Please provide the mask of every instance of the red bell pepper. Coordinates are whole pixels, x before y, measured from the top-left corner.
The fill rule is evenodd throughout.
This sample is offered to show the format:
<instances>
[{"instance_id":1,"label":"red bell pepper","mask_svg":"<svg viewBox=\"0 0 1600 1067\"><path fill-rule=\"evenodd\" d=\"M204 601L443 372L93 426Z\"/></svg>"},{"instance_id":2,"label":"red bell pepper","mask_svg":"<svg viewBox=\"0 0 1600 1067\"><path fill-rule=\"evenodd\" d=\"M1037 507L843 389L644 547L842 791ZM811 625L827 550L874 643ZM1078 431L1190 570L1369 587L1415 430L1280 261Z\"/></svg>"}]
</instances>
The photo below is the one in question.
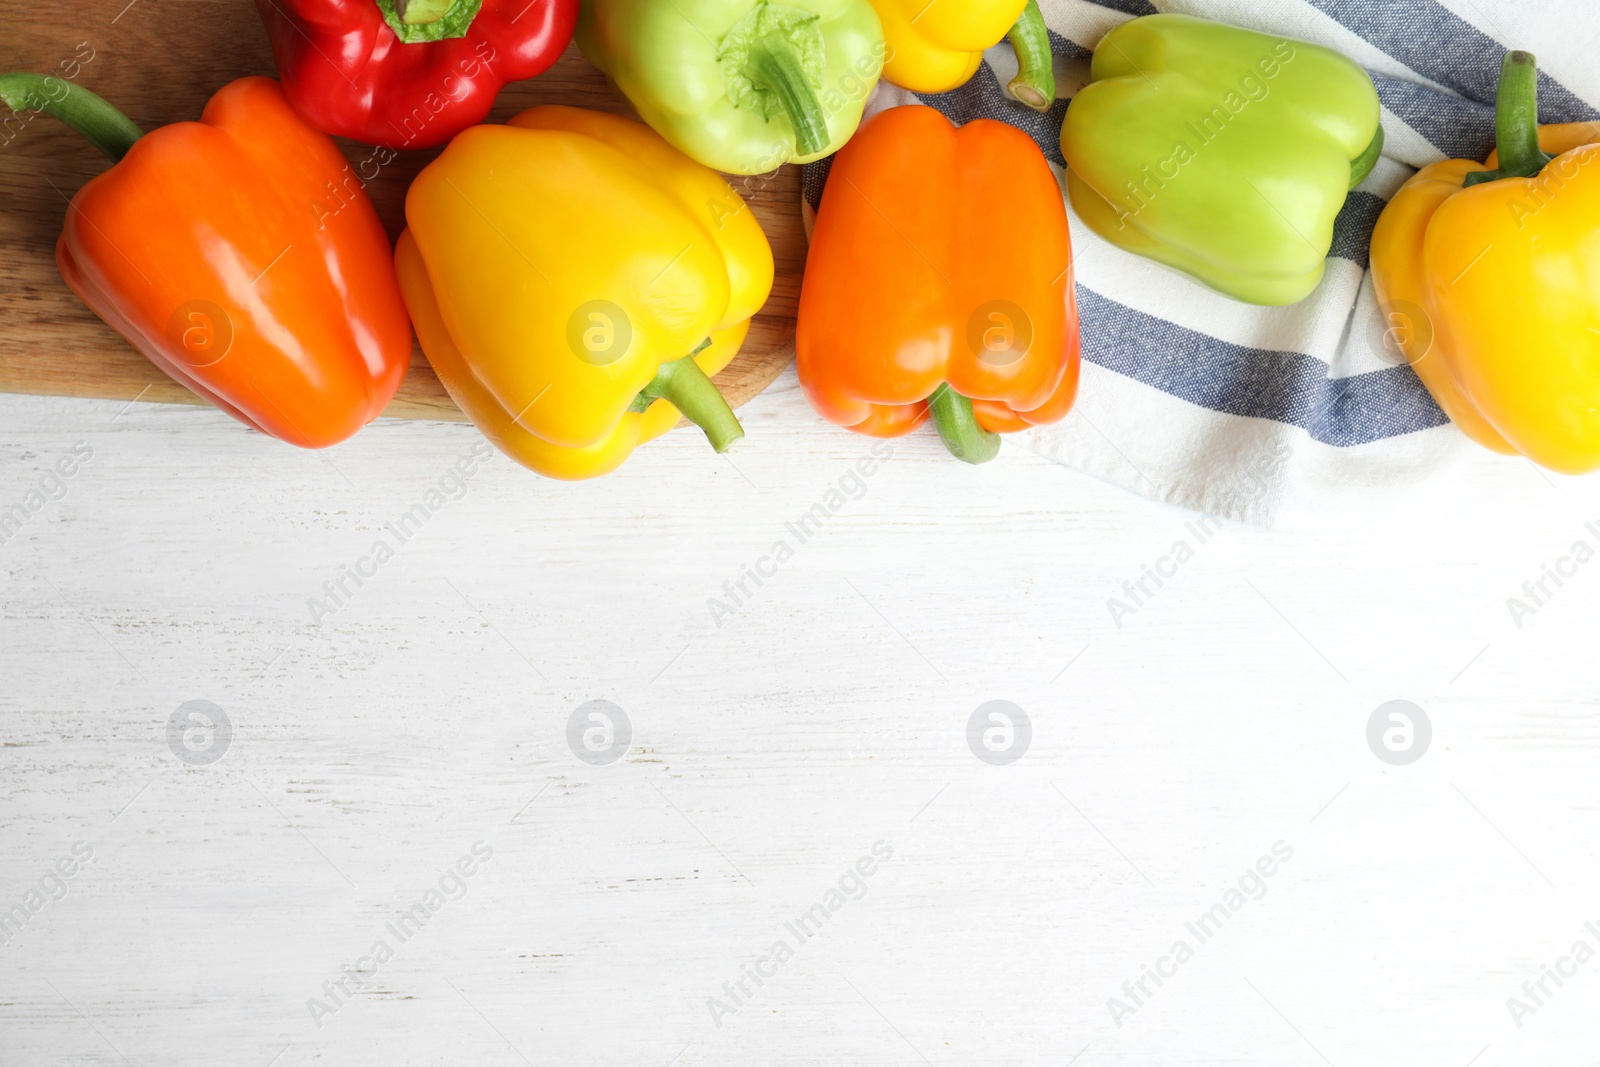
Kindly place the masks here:
<instances>
[{"instance_id":1,"label":"red bell pepper","mask_svg":"<svg viewBox=\"0 0 1600 1067\"><path fill-rule=\"evenodd\" d=\"M569 43L577 22L578 0L360 0L257 0L257 7L268 30L282 83L293 106L309 124L327 133L391 149L423 149L444 143L465 128L483 122L504 84L537 76L553 64Z\"/></svg>"}]
</instances>

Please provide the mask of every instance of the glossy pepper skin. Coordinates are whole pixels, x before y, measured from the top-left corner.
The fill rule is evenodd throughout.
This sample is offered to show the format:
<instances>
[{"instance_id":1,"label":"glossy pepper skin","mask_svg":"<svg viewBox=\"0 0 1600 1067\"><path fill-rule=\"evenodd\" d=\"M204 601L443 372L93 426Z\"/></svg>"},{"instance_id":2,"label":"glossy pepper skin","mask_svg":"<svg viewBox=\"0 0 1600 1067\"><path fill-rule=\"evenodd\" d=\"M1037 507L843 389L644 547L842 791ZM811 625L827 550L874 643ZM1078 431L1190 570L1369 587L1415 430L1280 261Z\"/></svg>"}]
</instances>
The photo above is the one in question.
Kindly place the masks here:
<instances>
[{"instance_id":1,"label":"glossy pepper skin","mask_svg":"<svg viewBox=\"0 0 1600 1067\"><path fill-rule=\"evenodd\" d=\"M1008 95L1035 110L1046 111L1054 101L1056 92L1051 44L1037 0L945 0L931 5L925 0L872 0L883 25L888 51L884 69L885 80L917 93L943 93L968 83L982 64L984 51L1009 36L1017 55L1020 73L1007 85Z\"/></svg>"},{"instance_id":2,"label":"glossy pepper skin","mask_svg":"<svg viewBox=\"0 0 1600 1067\"><path fill-rule=\"evenodd\" d=\"M1428 165L1407 182L1381 216L1373 238L1372 269L1380 305L1407 359L1443 409L1467 436L1492 451L1523 456L1552 471L1576 475L1600 469L1600 149L1594 124L1536 127L1536 69L1531 54L1512 52L1503 66L1498 107L1498 153L1485 165L1462 159Z\"/></svg>"},{"instance_id":3,"label":"glossy pepper skin","mask_svg":"<svg viewBox=\"0 0 1600 1067\"><path fill-rule=\"evenodd\" d=\"M583 479L613 471L639 445L673 428L681 413L700 425L720 453L743 433L710 377L732 360L771 289L774 271L771 249L751 210L719 176L683 156L648 128L629 119L570 107L546 106L525 111L506 124L469 128L418 176L407 195L407 229L395 250L400 283L423 349L447 390L489 440L516 461L550 478Z\"/></svg>"},{"instance_id":4,"label":"glossy pepper skin","mask_svg":"<svg viewBox=\"0 0 1600 1067\"><path fill-rule=\"evenodd\" d=\"M576 39L584 53L650 126L692 159L720 171L737 174L768 173L784 163L808 163L836 151L858 127L865 103L881 74L885 48L880 22L867 0L584 0Z\"/></svg>"},{"instance_id":5,"label":"glossy pepper skin","mask_svg":"<svg viewBox=\"0 0 1600 1067\"><path fill-rule=\"evenodd\" d=\"M288 99L309 123L323 132L393 149L423 149L443 144L463 129L485 120L502 86L539 75L552 65L569 43L577 18L578 0L480 0L441 0L412 0L400 16L392 0L256 0L270 39ZM405 18L433 20L408 23Z\"/></svg>"},{"instance_id":6,"label":"glossy pepper skin","mask_svg":"<svg viewBox=\"0 0 1600 1067\"><path fill-rule=\"evenodd\" d=\"M1323 276L1336 218L1350 191L1369 174L1383 148L1379 101L1369 76L1349 59L1322 47L1173 13L1134 18L1108 33L1093 53L1092 82L1069 105L1060 141L1069 169L1067 188L1075 212L1092 230L1112 244L1182 271L1222 294L1256 305L1288 305L1308 297Z\"/></svg>"},{"instance_id":7,"label":"glossy pepper skin","mask_svg":"<svg viewBox=\"0 0 1600 1067\"><path fill-rule=\"evenodd\" d=\"M813 232L798 315L796 371L812 406L827 420L867 435L889 437L905 435L932 416L946 446L959 458L975 464L994 457L1001 434L1060 420L1075 401L1079 372L1078 329L1067 218L1058 183L1045 157L1025 134L1008 124L980 119L958 129L933 108L907 105L876 114L835 158Z\"/></svg>"},{"instance_id":8,"label":"glossy pepper skin","mask_svg":"<svg viewBox=\"0 0 1600 1067\"><path fill-rule=\"evenodd\" d=\"M76 86L26 75L0 75L0 94L12 108L40 105L90 137L117 165L86 183L73 199L56 249L60 274L85 304L168 375L246 424L297 446L317 448L343 441L378 415L397 391L410 360L411 334L392 266L388 238L368 198L347 176L348 164L331 139L307 126L287 103L276 81L256 76L232 82L213 95L198 122L180 122L145 134L102 99ZM326 189L346 188L341 208L328 210Z\"/></svg>"}]
</instances>

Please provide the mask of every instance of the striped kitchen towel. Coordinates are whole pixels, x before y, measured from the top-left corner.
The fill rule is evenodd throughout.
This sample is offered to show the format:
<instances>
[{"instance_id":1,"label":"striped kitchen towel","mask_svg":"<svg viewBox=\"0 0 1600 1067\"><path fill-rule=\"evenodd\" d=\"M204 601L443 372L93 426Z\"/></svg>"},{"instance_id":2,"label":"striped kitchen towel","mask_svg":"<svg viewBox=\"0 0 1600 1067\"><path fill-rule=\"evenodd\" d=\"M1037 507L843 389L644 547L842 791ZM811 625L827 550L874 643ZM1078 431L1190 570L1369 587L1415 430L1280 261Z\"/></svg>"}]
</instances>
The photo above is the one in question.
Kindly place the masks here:
<instances>
[{"instance_id":1,"label":"striped kitchen towel","mask_svg":"<svg viewBox=\"0 0 1600 1067\"><path fill-rule=\"evenodd\" d=\"M1511 48L1533 51L1541 63L1541 118L1545 123L1600 120L1600 71L1591 54L1600 30L1600 8L1590 0L1554 0L1531 6L1512 0L1163 0L1040 0L1053 37L1060 97L1047 115L1009 101L1001 90L1017 66L1007 43L992 49L974 81L952 93L922 96L885 84L876 89L868 114L910 102L931 105L959 123L990 116L1030 133L1060 173L1059 133L1069 97L1086 82L1092 48L1108 30L1130 18L1160 12L1191 14L1333 47L1364 65L1381 99L1387 143L1383 160L1351 196L1338 219L1326 276L1314 295L1295 307L1266 309L1233 302L1176 273L1108 245L1072 217L1078 299L1082 318L1084 370L1080 400L1065 422L1019 434L1018 441L1044 456L1161 501L1263 526L1315 515L1328 509L1381 508L1473 448L1448 422L1409 366L1387 344L1367 265L1371 232L1389 197L1421 166L1449 157L1483 159L1493 147L1493 103L1501 58ZM821 201L829 160L805 168L807 221Z\"/></svg>"}]
</instances>

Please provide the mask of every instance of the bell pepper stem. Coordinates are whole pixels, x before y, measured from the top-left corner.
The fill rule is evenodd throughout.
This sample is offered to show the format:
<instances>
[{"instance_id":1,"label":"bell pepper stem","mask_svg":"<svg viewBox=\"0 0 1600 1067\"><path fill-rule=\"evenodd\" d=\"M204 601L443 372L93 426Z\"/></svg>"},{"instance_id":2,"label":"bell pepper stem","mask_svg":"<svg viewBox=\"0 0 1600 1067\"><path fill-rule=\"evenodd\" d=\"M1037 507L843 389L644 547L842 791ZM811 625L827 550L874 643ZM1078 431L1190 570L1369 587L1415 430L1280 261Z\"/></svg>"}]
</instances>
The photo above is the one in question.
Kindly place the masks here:
<instances>
[{"instance_id":1,"label":"bell pepper stem","mask_svg":"<svg viewBox=\"0 0 1600 1067\"><path fill-rule=\"evenodd\" d=\"M1035 110L1047 112L1054 102L1056 93L1053 52L1047 29L1037 0L1028 0L1027 7L1008 35L1016 54L1019 66L1018 75L1007 85L1007 93L1014 99Z\"/></svg>"},{"instance_id":2,"label":"bell pepper stem","mask_svg":"<svg viewBox=\"0 0 1600 1067\"><path fill-rule=\"evenodd\" d=\"M396 13L402 23L409 25L424 25L435 22L444 17L454 5L454 0L396 0L395 5Z\"/></svg>"},{"instance_id":3,"label":"bell pepper stem","mask_svg":"<svg viewBox=\"0 0 1600 1067\"><path fill-rule=\"evenodd\" d=\"M19 72L0 74L0 97L13 112L43 112L60 120L84 136L115 163L121 160L144 131L108 102L92 92L58 77Z\"/></svg>"},{"instance_id":4,"label":"bell pepper stem","mask_svg":"<svg viewBox=\"0 0 1600 1067\"><path fill-rule=\"evenodd\" d=\"M639 394L635 404L664 398L685 417L702 429L717 453L723 453L744 436L744 430L725 398L691 354L660 366L654 379Z\"/></svg>"},{"instance_id":5,"label":"bell pepper stem","mask_svg":"<svg viewBox=\"0 0 1600 1067\"><path fill-rule=\"evenodd\" d=\"M1000 449L1000 435L982 428L977 421L970 399L958 393L947 383L942 383L927 400L928 408L938 433L949 452L958 459L971 464L981 464L994 459Z\"/></svg>"},{"instance_id":6,"label":"bell pepper stem","mask_svg":"<svg viewBox=\"0 0 1600 1067\"><path fill-rule=\"evenodd\" d=\"M481 8L482 0L373 0L382 18L402 44L427 43L466 37Z\"/></svg>"},{"instance_id":7,"label":"bell pepper stem","mask_svg":"<svg viewBox=\"0 0 1600 1067\"><path fill-rule=\"evenodd\" d=\"M749 59L749 72L753 81L775 93L787 115L794 133L799 156L813 156L825 151L831 139L824 110L809 82L791 45L781 39L764 40L752 47Z\"/></svg>"},{"instance_id":8,"label":"bell pepper stem","mask_svg":"<svg viewBox=\"0 0 1600 1067\"><path fill-rule=\"evenodd\" d=\"M1371 143L1351 165L1351 177L1349 189L1353 190L1370 175L1382 153L1385 143L1385 133L1380 123Z\"/></svg>"},{"instance_id":9,"label":"bell pepper stem","mask_svg":"<svg viewBox=\"0 0 1600 1067\"><path fill-rule=\"evenodd\" d=\"M1537 68L1534 54L1514 50L1506 55L1502 63L1496 106L1496 141L1499 169L1470 173L1463 184L1467 187L1507 178L1530 178L1539 174L1555 157L1543 151L1538 142L1537 83Z\"/></svg>"}]
</instances>

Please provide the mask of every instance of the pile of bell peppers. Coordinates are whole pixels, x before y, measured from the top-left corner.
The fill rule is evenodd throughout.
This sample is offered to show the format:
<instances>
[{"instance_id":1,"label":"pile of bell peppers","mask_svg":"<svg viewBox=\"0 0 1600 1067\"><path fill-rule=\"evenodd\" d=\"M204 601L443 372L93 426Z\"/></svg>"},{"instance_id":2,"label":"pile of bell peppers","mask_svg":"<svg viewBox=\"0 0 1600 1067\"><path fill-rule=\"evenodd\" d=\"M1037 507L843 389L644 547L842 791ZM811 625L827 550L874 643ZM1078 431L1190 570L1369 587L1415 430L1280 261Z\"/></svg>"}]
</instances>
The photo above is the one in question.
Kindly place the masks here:
<instances>
[{"instance_id":1,"label":"pile of bell peppers","mask_svg":"<svg viewBox=\"0 0 1600 1067\"><path fill-rule=\"evenodd\" d=\"M1182 15L1149 15L1122 22L1094 50L1086 86L1064 106L1061 175L1017 125L984 119L958 127L929 106L898 106L861 121L879 78L921 94L946 93L976 76L986 50L1009 39L1018 71L1004 89L1018 108L1052 111L1058 58L1035 0L665 0L257 0L282 81L247 76L220 89L198 119L146 132L87 88L32 74L0 74L0 96L11 109L51 113L81 133L114 164L73 196L56 252L61 276L89 307L162 370L251 428L310 449L341 442L381 413L400 387L415 338L452 398L494 444L523 465L556 479L593 478L687 417L723 453L745 432L712 379L735 358L774 285L773 253L752 210L717 172L750 175L833 156L813 233L796 322L797 376L822 418L868 436L900 436L930 421L950 454L971 464L994 458L1002 435L1064 418L1078 395L1080 359L1069 214L1116 250L1176 271L1230 299L1275 307L1301 302L1321 285L1339 211L1377 165L1385 141L1373 82L1354 62L1322 46ZM1566 473L1600 469L1600 184L1595 127L1538 127L1534 57L1513 51L1501 70L1495 157L1427 166L1394 195L1374 232L1371 269L1384 314L1407 319L1401 349L1445 412L1474 441ZM644 122L566 106L535 107L500 123L485 123L501 87L547 71L573 39ZM394 247L332 136L392 151L441 148L407 193L405 230ZM315 210L328 186L352 192L337 212Z\"/></svg>"}]
</instances>

